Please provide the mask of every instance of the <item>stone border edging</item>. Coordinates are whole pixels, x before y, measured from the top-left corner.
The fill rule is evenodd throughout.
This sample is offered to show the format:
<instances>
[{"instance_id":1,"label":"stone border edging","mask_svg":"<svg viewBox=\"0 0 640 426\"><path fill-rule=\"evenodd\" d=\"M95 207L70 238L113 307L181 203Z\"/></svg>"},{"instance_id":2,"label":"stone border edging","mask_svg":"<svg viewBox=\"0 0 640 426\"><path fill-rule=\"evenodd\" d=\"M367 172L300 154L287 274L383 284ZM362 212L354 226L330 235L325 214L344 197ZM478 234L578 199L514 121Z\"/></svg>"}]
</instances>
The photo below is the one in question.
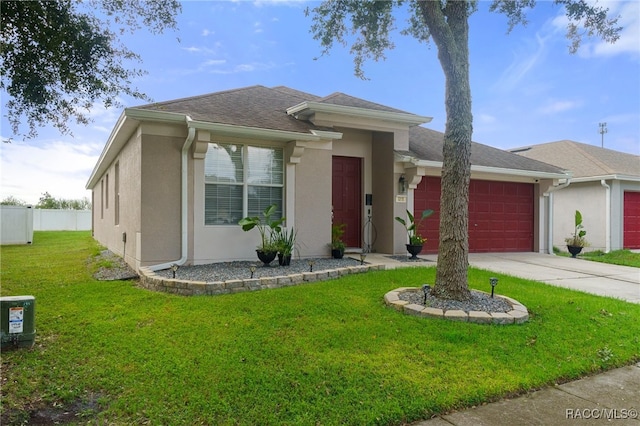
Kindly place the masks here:
<instances>
[{"instance_id":1,"label":"stone border edging","mask_svg":"<svg viewBox=\"0 0 640 426\"><path fill-rule=\"evenodd\" d=\"M386 293L384 297L384 301L386 305L406 314L417 316L483 324L520 324L528 321L529 317L527 308L519 302L514 299L504 296L494 295L507 301L511 306L512 310L508 312L496 312L474 311L467 312L460 310L445 310L438 308L427 307L420 305L410 303L399 298L399 294L411 290L421 290L417 287L401 287Z\"/></svg>"},{"instance_id":2,"label":"stone border edging","mask_svg":"<svg viewBox=\"0 0 640 426\"><path fill-rule=\"evenodd\" d=\"M186 296L231 294L240 292L279 288L313 282L334 279L347 275L385 269L385 265L366 264L313 272L309 272L272 277L207 282L176 279L161 277L146 267L139 268L141 286L149 290L158 291Z\"/></svg>"}]
</instances>

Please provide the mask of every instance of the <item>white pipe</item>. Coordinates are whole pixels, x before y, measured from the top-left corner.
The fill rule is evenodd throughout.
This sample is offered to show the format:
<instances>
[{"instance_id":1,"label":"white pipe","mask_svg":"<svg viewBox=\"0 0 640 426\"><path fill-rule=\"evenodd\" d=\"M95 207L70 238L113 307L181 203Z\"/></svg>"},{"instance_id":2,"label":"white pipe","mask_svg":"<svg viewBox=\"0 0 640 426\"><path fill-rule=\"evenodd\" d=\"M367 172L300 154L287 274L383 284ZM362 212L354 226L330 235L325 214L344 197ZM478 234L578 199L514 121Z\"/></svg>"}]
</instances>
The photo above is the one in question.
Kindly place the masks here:
<instances>
[{"instance_id":1,"label":"white pipe","mask_svg":"<svg viewBox=\"0 0 640 426\"><path fill-rule=\"evenodd\" d=\"M549 190L543 194L544 197L548 197L547 211L548 217L547 242L547 250L548 254L554 254L553 251L553 192L563 189L570 185L572 179L568 178L565 183L554 187L549 188Z\"/></svg>"},{"instance_id":2,"label":"white pipe","mask_svg":"<svg viewBox=\"0 0 640 426\"><path fill-rule=\"evenodd\" d=\"M188 134L182 149L181 156L181 258L175 261L154 265L147 267L152 271L156 271L169 268L173 265L181 266L186 262L188 255L188 153L195 136L196 128L188 126L192 120L189 116L185 116L188 129Z\"/></svg>"},{"instance_id":3,"label":"white pipe","mask_svg":"<svg viewBox=\"0 0 640 426\"><path fill-rule=\"evenodd\" d=\"M600 182L603 187L605 188L606 192L605 196L606 208L605 213L606 221L605 219L606 224L605 231L605 253L609 253L611 249L611 212L610 214L611 206L611 190L610 186L606 184L606 182L603 178Z\"/></svg>"}]
</instances>

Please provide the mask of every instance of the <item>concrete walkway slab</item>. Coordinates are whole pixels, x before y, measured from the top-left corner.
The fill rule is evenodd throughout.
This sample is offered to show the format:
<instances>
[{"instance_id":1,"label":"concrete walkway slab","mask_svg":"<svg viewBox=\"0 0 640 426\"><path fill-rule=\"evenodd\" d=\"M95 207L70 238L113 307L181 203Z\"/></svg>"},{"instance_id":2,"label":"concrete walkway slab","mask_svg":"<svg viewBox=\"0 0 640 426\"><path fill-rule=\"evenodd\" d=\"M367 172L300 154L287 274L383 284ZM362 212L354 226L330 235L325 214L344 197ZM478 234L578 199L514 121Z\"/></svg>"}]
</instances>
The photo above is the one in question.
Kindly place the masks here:
<instances>
[{"instance_id":1,"label":"concrete walkway slab","mask_svg":"<svg viewBox=\"0 0 640 426\"><path fill-rule=\"evenodd\" d=\"M635 364L557 386L543 389L514 399L504 400L473 408L440 416L432 419L415 423L412 426L474 426L519 425L602 425L607 424L640 426L640 419L637 414L640 409L640 364Z\"/></svg>"}]
</instances>

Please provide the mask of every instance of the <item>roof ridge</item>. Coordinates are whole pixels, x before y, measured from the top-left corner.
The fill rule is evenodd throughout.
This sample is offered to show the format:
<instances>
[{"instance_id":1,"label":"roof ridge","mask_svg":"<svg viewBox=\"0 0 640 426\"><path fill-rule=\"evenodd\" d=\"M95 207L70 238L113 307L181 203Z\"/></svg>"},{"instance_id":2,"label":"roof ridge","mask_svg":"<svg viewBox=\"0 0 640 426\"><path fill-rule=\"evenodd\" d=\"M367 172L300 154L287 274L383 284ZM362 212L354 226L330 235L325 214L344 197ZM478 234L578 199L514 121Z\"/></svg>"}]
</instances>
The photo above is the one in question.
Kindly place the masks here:
<instances>
[{"instance_id":1,"label":"roof ridge","mask_svg":"<svg viewBox=\"0 0 640 426\"><path fill-rule=\"evenodd\" d=\"M608 173L612 174L616 172L606 163L597 158L592 155L586 150L583 147L584 144L578 142L572 141L568 142L576 148L576 149L580 151L583 156L587 157L590 161L594 163L600 167ZM594 148L603 149L599 147L593 146Z\"/></svg>"},{"instance_id":2,"label":"roof ridge","mask_svg":"<svg viewBox=\"0 0 640 426\"><path fill-rule=\"evenodd\" d=\"M187 96L182 98L173 99L135 106L134 108L142 108L161 105L166 104L180 102L197 99L209 96L214 95L229 93L255 88L267 88L262 85L252 85L244 87L232 89L222 90L224 91L211 92L204 94L191 96Z\"/></svg>"}]
</instances>

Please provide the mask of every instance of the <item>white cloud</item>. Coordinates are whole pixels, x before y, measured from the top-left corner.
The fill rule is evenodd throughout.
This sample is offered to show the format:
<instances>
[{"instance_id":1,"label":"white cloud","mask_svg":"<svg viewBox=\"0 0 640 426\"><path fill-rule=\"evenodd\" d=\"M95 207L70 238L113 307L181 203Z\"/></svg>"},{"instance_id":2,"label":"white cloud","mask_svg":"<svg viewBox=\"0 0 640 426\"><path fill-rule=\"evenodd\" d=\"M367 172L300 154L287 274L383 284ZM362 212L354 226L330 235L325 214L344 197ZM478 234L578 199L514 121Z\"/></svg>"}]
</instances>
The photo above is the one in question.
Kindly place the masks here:
<instances>
[{"instance_id":1,"label":"white cloud","mask_svg":"<svg viewBox=\"0 0 640 426\"><path fill-rule=\"evenodd\" d=\"M612 44L599 41L593 45L592 51L595 56L610 56L620 54L629 53L637 55L640 54L640 2L634 1L622 3L619 10L613 10L614 13L620 15L618 24L623 27L619 40Z\"/></svg>"},{"instance_id":2,"label":"white cloud","mask_svg":"<svg viewBox=\"0 0 640 426\"><path fill-rule=\"evenodd\" d=\"M216 50L206 47L202 47L190 46L188 47L183 47L182 49L190 53L199 54L215 54ZM215 47L219 49L219 43L217 43Z\"/></svg>"},{"instance_id":3,"label":"white cloud","mask_svg":"<svg viewBox=\"0 0 640 426\"><path fill-rule=\"evenodd\" d=\"M277 65L271 62L268 63L255 62L249 63L239 64L231 68L223 69L218 69L209 71L214 74L231 74L249 72L270 70L278 67ZM291 64L286 64L283 66L287 66Z\"/></svg>"},{"instance_id":4,"label":"white cloud","mask_svg":"<svg viewBox=\"0 0 640 426\"><path fill-rule=\"evenodd\" d=\"M609 9L608 18L619 17L617 25L623 28L620 34L620 38L614 43L609 43L602 40L597 36L590 38L585 37L582 41L580 48L577 53L580 57L588 58L600 56L613 56L621 54L631 54L636 56L640 54L640 2L635 1L609 1L602 3L598 3L593 1L589 1L590 4L596 6L602 6ZM553 24L558 31L562 31L564 36L569 21L564 12L553 20Z\"/></svg>"},{"instance_id":5,"label":"white cloud","mask_svg":"<svg viewBox=\"0 0 640 426\"><path fill-rule=\"evenodd\" d=\"M205 37L211 35L215 34L213 33L215 32L208 30L210 29L203 29L201 33L201 35Z\"/></svg>"},{"instance_id":6,"label":"white cloud","mask_svg":"<svg viewBox=\"0 0 640 426\"><path fill-rule=\"evenodd\" d=\"M77 199L90 197L90 193L83 188L97 160L102 146L98 144L77 144L59 141L43 143L38 146L22 143L2 144L0 160L0 199L11 195L32 204L36 204L43 192L49 192L54 198Z\"/></svg>"},{"instance_id":7,"label":"white cloud","mask_svg":"<svg viewBox=\"0 0 640 426\"><path fill-rule=\"evenodd\" d=\"M546 54L546 45L550 36L543 36L541 32L535 34L535 44L532 40L528 46L523 47L522 51L516 53L513 61L502 74L494 86L503 90L511 90L519 86L523 80L544 58Z\"/></svg>"},{"instance_id":8,"label":"white cloud","mask_svg":"<svg viewBox=\"0 0 640 426\"><path fill-rule=\"evenodd\" d=\"M537 110L539 114L548 115L568 111L581 107L582 103L577 101L563 100L553 100Z\"/></svg>"},{"instance_id":9,"label":"white cloud","mask_svg":"<svg viewBox=\"0 0 640 426\"><path fill-rule=\"evenodd\" d=\"M488 114L484 113L480 113L473 117L477 119L479 123L486 124L491 124L496 122L497 120L495 116Z\"/></svg>"}]
</instances>

